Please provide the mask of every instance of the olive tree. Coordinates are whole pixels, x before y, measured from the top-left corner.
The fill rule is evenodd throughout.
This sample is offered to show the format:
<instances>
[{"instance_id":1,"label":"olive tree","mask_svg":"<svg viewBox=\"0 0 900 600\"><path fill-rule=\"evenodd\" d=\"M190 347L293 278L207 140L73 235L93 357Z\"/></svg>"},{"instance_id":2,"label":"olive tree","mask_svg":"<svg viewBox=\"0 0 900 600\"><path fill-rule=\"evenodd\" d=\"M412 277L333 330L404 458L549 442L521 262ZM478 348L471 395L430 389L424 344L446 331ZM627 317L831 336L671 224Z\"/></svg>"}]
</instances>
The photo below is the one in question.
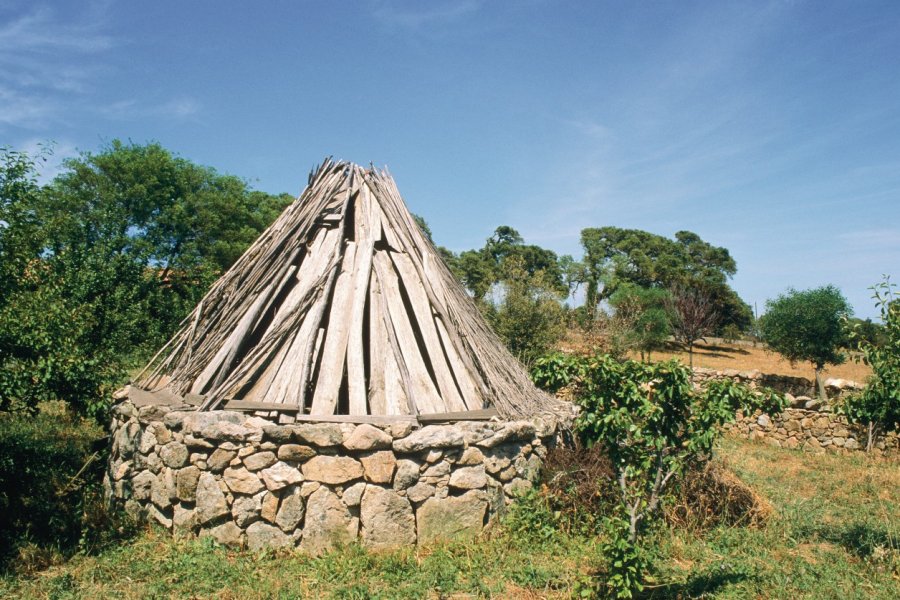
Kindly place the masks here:
<instances>
[{"instance_id":1,"label":"olive tree","mask_svg":"<svg viewBox=\"0 0 900 600\"><path fill-rule=\"evenodd\" d=\"M801 291L791 288L785 293L766 303L766 311L760 320L761 337L769 347L781 354L793 364L798 361L808 361L814 366L816 384L821 399L826 400L822 371L826 364L841 364L847 358L840 350L848 344L848 338L844 322L853 312L847 300L834 285L827 286Z\"/></svg>"}]
</instances>

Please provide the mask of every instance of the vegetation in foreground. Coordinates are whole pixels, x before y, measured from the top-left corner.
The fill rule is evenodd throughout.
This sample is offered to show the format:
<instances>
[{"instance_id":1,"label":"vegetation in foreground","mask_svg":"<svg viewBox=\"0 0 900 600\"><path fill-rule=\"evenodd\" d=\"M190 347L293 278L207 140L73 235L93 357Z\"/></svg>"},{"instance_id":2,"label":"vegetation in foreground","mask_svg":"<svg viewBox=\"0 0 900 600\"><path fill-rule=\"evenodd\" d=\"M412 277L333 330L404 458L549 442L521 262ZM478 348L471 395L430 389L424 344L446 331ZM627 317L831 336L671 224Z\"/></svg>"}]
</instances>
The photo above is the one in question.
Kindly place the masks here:
<instances>
[{"instance_id":1,"label":"vegetation in foreground","mask_svg":"<svg viewBox=\"0 0 900 600\"><path fill-rule=\"evenodd\" d=\"M38 598L172 597L265 598L275 597L372 598L432 598L473 596L503 598L570 598L589 592L592 576L603 577L604 564L589 533L553 525L554 517L536 495L513 512L506 521L477 544L459 544L375 554L353 546L316 559L296 553L253 553L220 547L208 540L173 540L165 533L151 529L129 542L90 556L83 555L33 576L9 575L0 581L0 596ZM733 471L771 501L775 512L763 528L720 524L706 530L688 523L664 525L652 533L651 556L655 572L644 593L646 597L671 598L705 597L724 598L897 598L900 591L900 474L895 463L867 460L865 456L816 456L727 437L717 450Z\"/></svg>"}]
</instances>

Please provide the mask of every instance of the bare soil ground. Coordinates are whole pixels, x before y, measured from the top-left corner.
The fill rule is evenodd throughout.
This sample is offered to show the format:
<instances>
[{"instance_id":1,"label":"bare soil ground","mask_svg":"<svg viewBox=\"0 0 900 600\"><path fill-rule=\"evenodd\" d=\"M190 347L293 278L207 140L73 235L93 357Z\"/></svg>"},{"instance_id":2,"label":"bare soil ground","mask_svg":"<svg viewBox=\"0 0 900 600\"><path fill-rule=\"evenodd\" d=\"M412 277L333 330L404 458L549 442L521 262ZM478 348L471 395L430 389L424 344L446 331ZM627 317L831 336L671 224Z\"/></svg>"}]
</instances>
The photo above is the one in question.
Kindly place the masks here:
<instances>
[{"instance_id":1,"label":"bare soil ground","mask_svg":"<svg viewBox=\"0 0 900 600\"><path fill-rule=\"evenodd\" d=\"M814 369L810 363L797 363L793 365L779 354L766 348L761 344L754 345L745 342L731 343L718 341L707 343L699 343L694 346L693 366L716 369L758 370L764 373L804 377L808 379L814 379ZM840 366L829 365L825 371L825 377L841 378L864 383L871 373L870 368L866 365L849 360ZM655 361L667 360L673 358L677 359L685 364L689 362L688 352L676 344L670 343L667 349L651 353L651 359ZM587 351L589 344L578 332L570 332L560 346L562 350L579 352ZM639 353L633 353L629 358L640 359Z\"/></svg>"}]
</instances>

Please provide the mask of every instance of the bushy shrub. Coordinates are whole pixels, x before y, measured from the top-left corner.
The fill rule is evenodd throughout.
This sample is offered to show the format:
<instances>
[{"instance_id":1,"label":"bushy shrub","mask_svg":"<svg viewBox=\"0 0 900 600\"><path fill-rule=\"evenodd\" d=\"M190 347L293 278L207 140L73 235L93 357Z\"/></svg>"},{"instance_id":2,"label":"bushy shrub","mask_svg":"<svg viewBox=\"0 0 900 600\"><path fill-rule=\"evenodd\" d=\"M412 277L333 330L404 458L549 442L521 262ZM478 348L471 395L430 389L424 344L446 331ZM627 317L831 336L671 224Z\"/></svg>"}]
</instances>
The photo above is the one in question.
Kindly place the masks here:
<instances>
[{"instance_id":1,"label":"bushy shrub","mask_svg":"<svg viewBox=\"0 0 900 600\"><path fill-rule=\"evenodd\" d=\"M105 459L102 431L93 422L72 417L61 409L29 416L0 415L0 568L14 567L18 570L29 570L29 564L14 564L17 558L42 566L48 555L70 553L80 548L88 550L119 534L124 523L114 523L119 517L108 512L102 500L100 485Z\"/></svg>"}]
</instances>

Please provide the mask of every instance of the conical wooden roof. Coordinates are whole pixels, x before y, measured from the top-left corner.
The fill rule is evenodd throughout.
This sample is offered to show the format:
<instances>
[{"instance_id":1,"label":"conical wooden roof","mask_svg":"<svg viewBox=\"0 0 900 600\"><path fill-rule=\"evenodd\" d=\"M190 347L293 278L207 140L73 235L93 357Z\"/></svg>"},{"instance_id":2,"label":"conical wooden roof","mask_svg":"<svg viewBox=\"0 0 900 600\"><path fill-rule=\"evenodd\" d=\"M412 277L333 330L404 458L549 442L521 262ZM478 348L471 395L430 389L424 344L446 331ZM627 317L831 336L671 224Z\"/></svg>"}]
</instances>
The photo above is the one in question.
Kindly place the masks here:
<instances>
[{"instance_id":1,"label":"conical wooden roof","mask_svg":"<svg viewBox=\"0 0 900 600\"><path fill-rule=\"evenodd\" d=\"M432 245L417 227L388 172L327 160L310 175L308 187L215 284L136 382L140 388L201 397L201 408L214 409L224 404L292 411L300 416L413 416L495 409L507 419L557 410L559 403L533 385L522 367L495 336L461 285L455 280Z\"/></svg>"}]
</instances>

